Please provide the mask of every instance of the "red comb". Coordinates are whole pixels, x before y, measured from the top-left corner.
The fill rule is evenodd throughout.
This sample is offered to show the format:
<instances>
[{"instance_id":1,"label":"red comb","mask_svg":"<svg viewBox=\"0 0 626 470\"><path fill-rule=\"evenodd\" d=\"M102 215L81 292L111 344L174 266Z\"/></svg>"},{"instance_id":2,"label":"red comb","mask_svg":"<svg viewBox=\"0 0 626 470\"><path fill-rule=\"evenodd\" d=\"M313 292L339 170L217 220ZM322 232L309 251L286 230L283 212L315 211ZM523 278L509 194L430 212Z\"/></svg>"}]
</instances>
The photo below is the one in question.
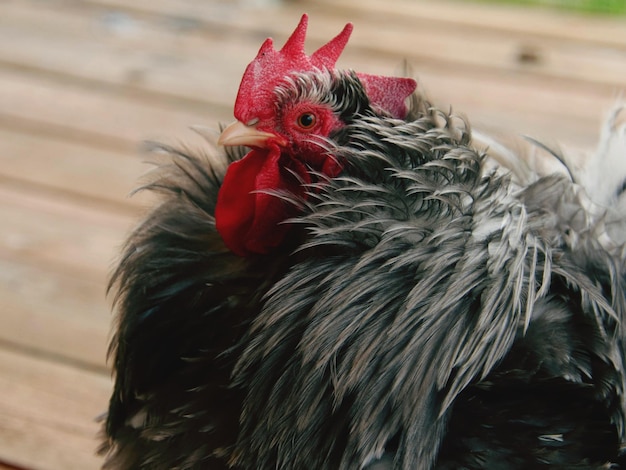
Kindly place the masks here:
<instances>
[{"instance_id":1,"label":"red comb","mask_svg":"<svg viewBox=\"0 0 626 470\"><path fill-rule=\"evenodd\" d=\"M242 158L229 166L220 189L215 210L216 228L229 248L237 254L242 255L268 253L282 243L291 228L283 222L293 216L294 208L286 205L274 192L285 191L306 199L308 190L302 182L311 182L310 170L321 171L329 177L336 177L341 171L341 164L328 154L319 161L301 161L293 155L284 155L277 144L273 143L267 148L255 148ZM280 51L274 49L272 39L267 39L244 73L235 105L235 117L246 125L259 120L259 130L264 130L261 125L268 126L265 130L274 131L275 103L274 90L286 77L293 73L328 69L332 71L352 32L352 25L348 23L336 37L309 56L303 51L308 20L307 15L303 15L297 27ZM398 118L403 118L407 115L405 100L415 89L416 83L413 79L357 74L363 85L373 109Z\"/></svg>"},{"instance_id":2,"label":"red comb","mask_svg":"<svg viewBox=\"0 0 626 470\"><path fill-rule=\"evenodd\" d=\"M273 97L272 93L277 84L286 76L293 72L304 72L319 69L332 69L344 48L353 29L352 24L348 23L339 35L313 53L310 57L305 54L304 45L308 21L308 16L304 14L295 30L280 51L274 50L272 38L268 38L262 45L256 57L248 66L243 76L235 106L235 117L245 123L254 118L263 118L273 113L274 109L271 104Z\"/></svg>"},{"instance_id":3,"label":"red comb","mask_svg":"<svg viewBox=\"0 0 626 470\"><path fill-rule=\"evenodd\" d=\"M236 101L234 113L236 118L245 123L257 118L263 120L272 116L274 112L273 101L273 90L285 77L294 72L305 72L320 69L333 69L353 30L353 25L349 22L337 36L309 56L305 53L304 46L308 21L308 16L304 14L295 30L280 51L274 50L272 38L268 38L262 45L256 57L248 66L243 76ZM414 91L416 84L413 79L357 74L362 80L374 108L379 108L395 117L403 118L406 114L405 99Z\"/></svg>"}]
</instances>

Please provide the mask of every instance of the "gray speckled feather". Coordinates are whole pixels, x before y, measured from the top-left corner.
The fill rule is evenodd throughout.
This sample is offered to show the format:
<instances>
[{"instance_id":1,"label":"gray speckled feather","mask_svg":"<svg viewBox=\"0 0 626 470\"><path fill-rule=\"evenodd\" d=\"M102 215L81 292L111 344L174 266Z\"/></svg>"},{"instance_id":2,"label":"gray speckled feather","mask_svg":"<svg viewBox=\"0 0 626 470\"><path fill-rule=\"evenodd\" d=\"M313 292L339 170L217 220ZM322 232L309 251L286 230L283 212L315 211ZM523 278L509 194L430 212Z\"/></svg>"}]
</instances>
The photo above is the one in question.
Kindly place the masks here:
<instances>
[{"instance_id":1,"label":"gray speckled feather","mask_svg":"<svg viewBox=\"0 0 626 470\"><path fill-rule=\"evenodd\" d=\"M315 173L305 201L279 191L274 195L303 209L285 246L270 255L240 259L227 251L215 230L213 212L221 178L208 159L171 149L174 164L164 167L149 188L164 193L164 201L130 237L114 278L119 314L111 349L117 377L105 429L109 468L192 469L438 469L617 468L625 463L619 449L626 443L624 344L626 266L618 239L606 240L605 217L595 204L593 187L585 189L564 174L511 179L502 168L492 172L485 168L484 157L473 148L469 125L462 119L431 108L427 101L418 96L406 121L374 114L354 73L317 76L304 74L294 81L303 90L311 79L315 93L281 91L281 99L315 99L336 106L346 125L323 144L346 165L342 174L331 180ZM359 103L322 95L348 89ZM611 215L611 227L619 227L620 216ZM619 188L608 193L623 199ZM614 159L620 146L607 153Z\"/></svg>"},{"instance_id":2,"label":"gray speckled feather","mask_svg":"<svg viewBox=\"0 0 626 470\"><path fill-rule=\"evenodd\" d=\"M534 326L535 319L567 310L569 322L583 317L588 330L576 333L586 336L574 360L556 344L548 359L563 361L562 367L539 365L537 370L524 371L529 377L545 372L575 384L599 380L587 362L601 360L618 381L598 385L596 400L612 399L609 427L614 425L623 440L624 407L615 401L623 394L623 359L621 321L624 314L624 262L609 257L587 231L577 231L576 253L570 244L578 213L584 210L576 200L571 182L558 175L521 190L506 177L481 172L482 158L469 145L469 132L463 122L444 114L427 113L412 122L363 118L347 128L348 142L334 150L350 164L342 176L320 186L309 212L298 221L312 234L299 255L304 259L273 287L261 314L253 322L249 343L235 370L236 381L250 386L242 417L241 463L260 468L361 468L381 457L387 449L393 448L395 469L427 469L446 460L439 453L456 400L468 387L487 381L519 341L530 341L540 333ZM543 450L538 440L537 448L523 449L525 465L540 464ZM587 268L587 257L595 261L594 271ZM578 305L572 314L570 301Z\"/></svg>"}]
</instances>

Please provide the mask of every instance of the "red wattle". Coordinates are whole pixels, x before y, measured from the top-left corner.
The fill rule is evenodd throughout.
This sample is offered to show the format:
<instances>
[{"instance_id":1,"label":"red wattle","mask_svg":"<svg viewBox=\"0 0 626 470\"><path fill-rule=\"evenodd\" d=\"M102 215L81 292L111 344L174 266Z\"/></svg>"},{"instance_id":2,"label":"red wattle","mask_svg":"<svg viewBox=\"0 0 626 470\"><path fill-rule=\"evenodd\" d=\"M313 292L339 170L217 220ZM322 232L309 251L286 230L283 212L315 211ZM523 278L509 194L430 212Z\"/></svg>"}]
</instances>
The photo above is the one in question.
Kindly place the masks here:
<instances>
[{"instance_id":1,"label":"red wattle","mask_svg":"<svg viewBox=\"0 0 626 470\"><path fill-rule=\"evenodd\" d=\"M285 191L301 196L305 195L302 183L310 182L309 174L303 164L280 153L279 147L273 146L268 149L261 150L257 149L251 151L240 160L230 164L219 192L215 211L216 227L228 248L240 256L251 254L264 254L281 244L289 229L288 225L280 223L296 214L295 208L272 193L268 195L268 191Z\"/></svg>"}]
</instances>

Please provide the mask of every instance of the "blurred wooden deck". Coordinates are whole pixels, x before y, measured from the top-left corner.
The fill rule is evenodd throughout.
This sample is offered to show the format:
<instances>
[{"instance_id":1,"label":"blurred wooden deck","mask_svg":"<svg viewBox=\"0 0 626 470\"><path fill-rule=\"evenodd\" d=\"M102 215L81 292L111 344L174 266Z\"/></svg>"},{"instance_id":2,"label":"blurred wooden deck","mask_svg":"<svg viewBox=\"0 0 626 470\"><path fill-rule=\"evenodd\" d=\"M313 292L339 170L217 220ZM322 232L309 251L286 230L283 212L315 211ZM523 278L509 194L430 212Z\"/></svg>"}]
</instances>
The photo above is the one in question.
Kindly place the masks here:
<instances>
[{"instance_id":1,"label":"blurred wooden deck","mask_svg":"<svg viewBox=\"0 0 626 470\"><path fill-rule=\"evenodd\" d=\"M532 11L436 0L309 0L277 2L212 0L0 0L0 468L86 470L98 468L95 417L105 410L111 383L105 360L111 321L110 301L105 298L105 282L124 237L143 212L147 198L127 196L148 167L138 149L142 140L151 139L202 145L202 141L187 126L200 124L212 127L228 122L241 74L265 37L272 35L280 46L304 12L310 13L309 51L335 35L348 20L355 23L355 31L339 65L364 72L393 74L407 59L420 83L437 103L467 114L473 122L502 127L580 147L593 147L601 117L626 87L626 21L537 10Z\"/></svg>"}]
</instances>

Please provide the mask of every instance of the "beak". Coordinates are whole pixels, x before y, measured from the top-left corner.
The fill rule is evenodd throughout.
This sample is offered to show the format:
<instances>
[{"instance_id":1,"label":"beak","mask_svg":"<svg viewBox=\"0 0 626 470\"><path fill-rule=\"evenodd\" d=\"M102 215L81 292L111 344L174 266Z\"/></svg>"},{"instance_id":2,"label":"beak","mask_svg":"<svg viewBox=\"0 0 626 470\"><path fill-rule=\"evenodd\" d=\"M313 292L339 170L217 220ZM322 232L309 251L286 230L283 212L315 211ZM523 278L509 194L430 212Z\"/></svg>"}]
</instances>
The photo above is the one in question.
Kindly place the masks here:
<instances>
[{"instance_id":1,"label":"beak","mask_svg":"<svg viewBox=\"0 0 626 470\"><path fill-rule=\"evenodd\" d=\"M244 146L266 148L268 145L268 140L272 139L280 145L283 139L275 134L258 130L255 125L247 125L240 121L235 121L223 130L218 140L218 145L229 146Z\"/></svg>"}]
</instances>

